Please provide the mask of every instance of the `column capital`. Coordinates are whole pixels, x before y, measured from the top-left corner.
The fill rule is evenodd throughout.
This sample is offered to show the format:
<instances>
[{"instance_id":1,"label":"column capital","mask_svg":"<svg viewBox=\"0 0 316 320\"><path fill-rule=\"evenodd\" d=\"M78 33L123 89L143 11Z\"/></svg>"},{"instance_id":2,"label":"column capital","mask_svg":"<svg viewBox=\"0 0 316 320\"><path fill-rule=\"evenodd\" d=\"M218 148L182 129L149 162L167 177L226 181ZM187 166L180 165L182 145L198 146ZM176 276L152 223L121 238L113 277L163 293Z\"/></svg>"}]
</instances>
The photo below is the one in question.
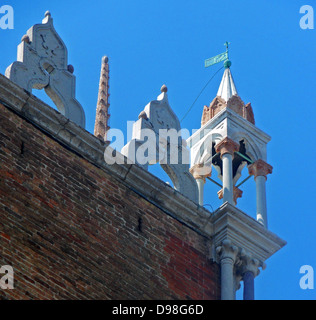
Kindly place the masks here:
<instances>
[{"instance_id":1,"label":"column capital","mask_svg":"<svg viewBox=\"0 0 316 320\"><path fill-rule=\"evenodd\" d=\"M204 183L207 177L211 177L212 173L212 169L211 165L212 164L208 165L202 163L198 163L200 164L195 164L194 166L190 168L190 172L195 179L199 179L204 180Z\"/></svg>"},{"instance_id":2,"label":"column capital","mask_svg":"<svg viewBox=\"0 0 316 320\"><path fill-rule=\"evenodd\" d=\"M248 166L249 175L253 175L255 178L259 176L262 176L267 177L267 175L272 173L273 169L273 167L264 161L260 159Z\"/></svg>"},{"instance_id":3,"label":"column capital","mask_svg":"<svg viewBox=\"0 0 316 320\"><path fill-rule=\"evenodd\" d=\"M233 140L227 137L226 137L218 143L215 147L216 152L220 152L222 158L223 155L228 153L229 154L233 155L235 151L238 151L240 146L239 147L239 143L237 143Z\"/></svg>"},{"instance_id":4,"label":"column capital","mask_svg":"<svg viewBox=\"0 0 316 320\"><path fill-rule=\"evenodd\" d=\"M260 269L259 271L260 266L263 270L266 268L266 264L252 257L250 253L246 252L246 250L242 249L241 248L238 258L237 266L238 270L238 275L239 273L241 277L248 272L249 272L253 273L254 277L258 276L260 273Z\"/></svg>"},{"instance_id":5,"label":"column capital","mask_svg":"<svg viewBox=\"0 0 316 320\"><path fill-rule=\"evenodd\" d=\"M220 261L222 261L227 259L231 260L232 264L234 265L236 261L239 250L235 245L233 245L231 241L227 239L221 243L221 245L216 248L216 252L219 257Z\"/></svg>"}]
</instances>

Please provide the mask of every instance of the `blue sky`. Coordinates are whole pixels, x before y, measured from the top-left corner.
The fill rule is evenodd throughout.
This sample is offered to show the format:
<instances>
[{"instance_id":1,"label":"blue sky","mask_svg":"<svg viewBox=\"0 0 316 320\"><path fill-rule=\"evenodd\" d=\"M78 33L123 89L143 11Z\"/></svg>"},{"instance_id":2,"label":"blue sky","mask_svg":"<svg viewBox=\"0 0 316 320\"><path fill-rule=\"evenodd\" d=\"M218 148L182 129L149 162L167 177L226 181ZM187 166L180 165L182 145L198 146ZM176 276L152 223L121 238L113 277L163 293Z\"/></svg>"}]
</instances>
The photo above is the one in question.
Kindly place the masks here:
<instances>
[{"instance_id":1,"label":"blue sky","mask_svg":"<svg viewBox=\"0 0 316 320\"><path fill-rule=\"evenodd\" d=\"M252 103L257 126L273 137L268 146L268 161L274 168L273 174L268 177L267 188L269 229L288 242L287 246L267 261L267 268L256 280L256 299L316 299L316 290L302 290L299 286L299 268L306 264L316 268L316 225L315 194L316 168L315 164L316 84L316 30L301 30L299 23L301 16L299 12L300 7L308 4L316 7L315 0L293 0L221 1L205 0L187 1L171 0L151 1L135 0L83 1L7 0L0 3L14 6L14 30L0 30L1 47L0 54L0 72L4 74L6 67L16 60L16 50L21 38L33 24L40 23L46 10L51 11L55 27L67 46L69 55L69 63L74 66L77 79L77 97L85 111L88 131L93 132L101 59L103 55L109 56L110 65L111 127L126 131L126 121L135 120L147 103L159 95L162 84L167 84L170 104L177 115L181 119L205 84L220 65L205 69L203 60L225 51L224 42L231 41L230 56L232 63L231 69L239 95L244 101ZM211 102L215 96L222 76L221 71L207 87L189 114L182 122L182 128L199 129L203 107ZM252 178L243 185L244 195L237 206L253 217L255 212L255 185ZM217 208L221 203L217 198L218 188L209 182L206 188L205 203ZM154 168L152 172L157 174L164 180L168 179L159 168ZM35 94L49 102L42 93L34 91Z\"/></svg>"}]
</instances>

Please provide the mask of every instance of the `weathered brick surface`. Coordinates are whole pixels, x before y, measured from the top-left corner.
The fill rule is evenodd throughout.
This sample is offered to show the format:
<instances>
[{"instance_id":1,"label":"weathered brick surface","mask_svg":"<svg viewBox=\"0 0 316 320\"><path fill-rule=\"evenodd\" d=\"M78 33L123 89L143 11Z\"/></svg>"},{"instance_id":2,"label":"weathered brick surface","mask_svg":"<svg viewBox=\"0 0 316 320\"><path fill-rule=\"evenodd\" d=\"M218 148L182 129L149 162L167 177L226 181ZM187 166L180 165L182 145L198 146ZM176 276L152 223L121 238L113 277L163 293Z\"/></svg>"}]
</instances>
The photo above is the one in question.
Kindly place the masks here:
<instances>
[{"instance_id":1,"label":"weathered brick surface","mask_svg":"<svg viewBox=\"0 0 316 320\"><path fill-rule=\"evenodd\" d=\"M15 271L14 290L0 290L0 299L219 299L219 266L208 259L208 250L205 238L151 204L105 172L69 150L5 107L0 104L0 265L12 265Z\"/></svg>"}]
</instances>

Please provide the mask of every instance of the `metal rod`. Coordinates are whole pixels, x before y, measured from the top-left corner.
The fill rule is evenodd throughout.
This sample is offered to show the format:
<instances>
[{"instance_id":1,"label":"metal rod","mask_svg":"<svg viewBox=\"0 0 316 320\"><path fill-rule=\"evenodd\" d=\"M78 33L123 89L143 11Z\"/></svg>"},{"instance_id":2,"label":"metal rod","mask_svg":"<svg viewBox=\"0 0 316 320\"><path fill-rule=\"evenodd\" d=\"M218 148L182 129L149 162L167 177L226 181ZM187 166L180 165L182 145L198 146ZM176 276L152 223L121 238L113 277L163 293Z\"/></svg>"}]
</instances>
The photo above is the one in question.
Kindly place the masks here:
<instances>
[{"instance_id":1,"label":"metal rod","mask_svg":"<svg viewBox=\"0 0 316 320\"><path fill-rule=\"evenodd\" d=\"M217 154L213 155L211 159L213 160L219 153L220 152L216 153Z\"/></svg>"},{"instance_id":2,"label":"metal rod","mask_svg":"<svg viewBox=\"0 0 316 320\"><path fill-rule=\"evenodd\" d=\"M206 178L209 179L211 181L215 184L222 188L223 188L223 186L216 182L216 181L209 177Z\"/></svg>"},{"instance_id":3,"label":"metal rod","mask_svg":"<svg viewBox=\"0 0 316 320\"><path fill-rule=\"evenodd\" d=\"M252 160L241 153L236 151L235 153L242 157L243 158L251 163L254 163L254 161L252 161Z\"/></svg>"},{"instance_id":4,"label":"metal rod","mask_svg":"<svg viewBox=\"0 0 316 320\"><path fill-rule=\"evenodd\" d=\"M252 177L252 175L250 175L245 179L240 183L240 184L236 186L238 188L244 183Z\"/></svg>"}]
</instances>

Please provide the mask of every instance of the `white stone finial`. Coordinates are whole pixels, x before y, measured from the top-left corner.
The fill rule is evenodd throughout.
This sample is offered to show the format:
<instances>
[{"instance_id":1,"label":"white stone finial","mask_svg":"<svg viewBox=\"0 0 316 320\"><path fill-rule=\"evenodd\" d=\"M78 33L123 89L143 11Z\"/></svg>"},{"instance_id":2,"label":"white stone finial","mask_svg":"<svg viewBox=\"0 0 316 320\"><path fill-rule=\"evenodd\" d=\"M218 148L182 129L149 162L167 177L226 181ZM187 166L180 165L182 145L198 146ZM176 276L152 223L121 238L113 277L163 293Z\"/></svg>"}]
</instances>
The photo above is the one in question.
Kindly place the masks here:
<instances>
[{"instance_id":1,"label":"white stone finial","mask_svg":"<svg viewBox=\"0 0 316 320\"><path fill-rule=\"evenodd\" d=\"M37 24L30 28L25 36L23 36L22 41L18 47L18 60L10 65L6 70L5 75L12 81L30 93L33 88L40 89L45 89L45 91L55 104L61 113L81 127L85 128L85 114L81 104L75 99L75 78L73 74L74 68L67 63L68 57L67 49L64 43L55 30L53 24L53 20L49 11L46 11L42 24Z\"/></svg>"},{"instance_id":2,"label":"white stone finial","mask_svg":"<svg viewBox=\"0 0 316 320\"><path fill-rule=\"evenodd\" d=\"M52 23L53 19L52 20L51 14L49 10L47 10L44 15L44 19L42 20L42 24L45 24Z\"/></svg>"},{"instance_id":3,"label":"white stone finial","mask_svg":"<svg viewBox=\"0 0 316 320\"><path fill-rule=\"evenodd\" d=\"M167 93L168 89L166 85L165 84L161 87L161 91L163 94L163 92Z\"/></svg>"}]
</instances>

